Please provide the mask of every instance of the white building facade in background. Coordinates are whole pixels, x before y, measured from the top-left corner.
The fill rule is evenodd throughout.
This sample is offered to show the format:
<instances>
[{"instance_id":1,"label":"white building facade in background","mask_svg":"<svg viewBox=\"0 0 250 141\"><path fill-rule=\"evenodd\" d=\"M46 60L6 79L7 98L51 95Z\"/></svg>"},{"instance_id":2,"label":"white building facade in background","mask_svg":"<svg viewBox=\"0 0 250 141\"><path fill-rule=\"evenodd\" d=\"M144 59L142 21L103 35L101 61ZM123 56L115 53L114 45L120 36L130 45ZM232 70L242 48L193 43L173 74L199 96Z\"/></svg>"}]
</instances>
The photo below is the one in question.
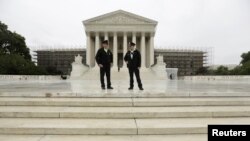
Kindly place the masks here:
<instances>
[{"instance_id":1,"label":"white building facade in background","mask_svg":"<svg viewBox=\"0 0 250 141\"><path fill-rule=\"evenodd\" d=\"M86 64L91 68L97 66L95 62L95 55L97 51L101 46L101 42L104 40L109 40L109 45L111 50L113 54L113 68L121 68L125 67L123 57L126 53L128 49L128 42L132 41L132 42L136 43L136 47L141 53L142 61L141 68L150 68L154 63L154 39L157 23L156 21L131 13L121 10L112 12L96 17L83 21L83 24L85 28L87 42L86 40Z\"/></svg>"}]
</instances>

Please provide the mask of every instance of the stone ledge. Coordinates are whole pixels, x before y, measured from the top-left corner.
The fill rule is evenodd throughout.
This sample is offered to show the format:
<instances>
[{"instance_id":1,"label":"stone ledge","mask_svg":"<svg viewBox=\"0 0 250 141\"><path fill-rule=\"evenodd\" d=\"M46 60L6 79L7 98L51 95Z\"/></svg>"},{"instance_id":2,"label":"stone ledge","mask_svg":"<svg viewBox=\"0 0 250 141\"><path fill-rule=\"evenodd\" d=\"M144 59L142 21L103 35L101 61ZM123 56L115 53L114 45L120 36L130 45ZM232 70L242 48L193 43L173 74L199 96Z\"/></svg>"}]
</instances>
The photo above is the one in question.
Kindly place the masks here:
<instances>
[{"instance_id":1,"label":"stone ledge","mask_svg":"<svg viewBox=\"0 0 250 141\"><path fill-rule=\"evenodd\" d=\"M217 106L195 107L46 107L20 106L22 107L16 106L11 106L5 107L7 106L1 107L0 105L0 118L88 118L99 119L104 118L117 119L152 118L192 118L205 117L210 118L215 117L213 118L220 117L250 117L250 106Z\"/></svg>"},{"instance_id":2,"label":"stone ledge","mask_svg":"<svg viewBox=\"0 0 250 141\"><path fill-rule=\"evenodd\" d=\"M206 134L186 135L126 135L128 136L124 135L15 135L11 134L13 135L0 135L0 140L3 141L207 141L207 136Z\"/></svg>"},{"instance_id":3,"label":"stone ledge","mask_svg":"<svg viewBox=\"0 0 250 141\"><path fill-rule=\"evenodd\" d=\"M0 105L3 106L52 106L50 107L58 106L65 107L69 106L74 107L133 107L159 107L166 106L170 107L175 106L175 107L182 106L250 106L250 97L205 97L195 98L191 97L177 98L80 98L76 97L72 98L59 98L51 97L53 98L36 97L30 98L32 97L0 97Z\"/></svg>"},{"instance_id":4,"label":"stone ledge","mask_svg":"<svg viewBox=\"0 0 250 141\"><path fill-rule=\"evenodd\" d=\"M90 92L82 93L62 92L47 92L49 93L43 92L0 92L0 97L45 97L49 98L52 97L57 98L55 97L66 98L77 98L75 97L82 98L167 98L196 97L250 97L250 92L192 92L188 91L184 92L179 91L165 92L161 92L153 91L155 92L145 91L139 91L141 90L123 92L114 90L115 91L107 90L102 93L100 92Z\"/></svg>"},{"instance_id":5,"label":"stone ledge","mask_svg":"<svg viewBox=\"0 0 250 141\"><path fill-rule=\"evenodd\" d=\"M136 135L134 134L143 135L169 135L198 134L207 134L207 124L249 124L250 118L185 118L151 119L136 119L136 124L133 119L64 119L42 118L27 118L23 119L17 118L11 119L13 118L0 118L0 134L18 134L27 135L25 134L34 135L51 135L55 134L59 135L63 134L64 135Z\"/></svg>"}]
</instances>

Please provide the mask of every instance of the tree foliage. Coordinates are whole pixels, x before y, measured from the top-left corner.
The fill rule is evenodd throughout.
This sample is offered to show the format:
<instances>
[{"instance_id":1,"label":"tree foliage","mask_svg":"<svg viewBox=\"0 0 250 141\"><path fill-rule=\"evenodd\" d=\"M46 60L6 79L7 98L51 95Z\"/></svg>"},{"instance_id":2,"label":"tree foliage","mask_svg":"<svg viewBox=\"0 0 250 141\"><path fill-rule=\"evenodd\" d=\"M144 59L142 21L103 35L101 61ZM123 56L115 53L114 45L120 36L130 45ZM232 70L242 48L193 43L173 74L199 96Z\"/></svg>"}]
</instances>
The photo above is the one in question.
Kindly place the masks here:
<instances>
[{"instance_id":1,"label":"tree foliage","mask_svg":"<svg viewBox=\"0 0 250 141\"><path fill-rule=\"evenodd\" d=\"M242 60L241 59L240 65L231 70L230 71L227 67L223 66L219 66L217 69L213 70L209 70L207 74L210 75L250 75L250 51L247 52L242 54L241 56Z\"/></svg>"},{"instance_id":2,"label":"tree foliage","mask_svg":"<svg viewBox=\"0 0 250 141\"><path fill-rule=\"evenodd\" d=\"M33 74L31 75L36 75L47 74L45 70L42 68L35 66L35 64L33 62L29 61L27 61L24 57L17 54L12 54L8 55L0 55L0 74L13 74L28 75Z\"/></svg>"},{"instance_id":3,"label":"tree foliage","mask_svg":"<svg viewBox=\"0 0 250 141\"><path fill-rule=\"evenodd\" d=\"M0 74L28 74L32 75L39 74L47 74L47 72L43 69L39 67L38 67L31 61L31 57L29 48L27 47L25 42L25 38L19 34L15 32L10 32L12 31L8 30L8 26L3 23L0 20Z\"/></svg>"},{"instance_id":4,"label":"tree foliage","mask_svg":"<svg viewBox=\"0 0 250 141\"><path fill-rule=\"evenodd\" d=\"M19 34L15 32L12 32L8 30L8 26L3 23L0 21L0 55L13 54L17 54L23 57L27 60L31 61L31 57L29 47L28 49L25 42L25 38Z\"/></svg>"}]
</instances>

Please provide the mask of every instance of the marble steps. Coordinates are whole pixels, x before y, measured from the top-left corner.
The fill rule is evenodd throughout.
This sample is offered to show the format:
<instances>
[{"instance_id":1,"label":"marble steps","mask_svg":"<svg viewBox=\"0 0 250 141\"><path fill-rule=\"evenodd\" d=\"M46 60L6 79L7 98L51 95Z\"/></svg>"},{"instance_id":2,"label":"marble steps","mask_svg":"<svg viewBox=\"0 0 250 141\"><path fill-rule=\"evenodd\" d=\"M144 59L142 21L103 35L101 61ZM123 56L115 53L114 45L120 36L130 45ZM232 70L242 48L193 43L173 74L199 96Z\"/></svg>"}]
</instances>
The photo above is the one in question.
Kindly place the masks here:
<instances>
[{"instance_id":1,"label":"marble steps","mask_svg":"<svg viewBox=\"0 0 250 141\"><path fill-rule=\"evenodd\" d=\"M21 92L0 92L0 98L2 97L6 97L35 98L200 98L198 97L204 98L208 97L213 98L228 97L232 97L236 98L240 97L245 98L250 98L250 93L248 92L215 92L209 91L205 92L199 91L180 91L182 90L176 91L170 90L166 92L161 90L155 89L141 91L137 88L136 88L132 91L128 91L126 86L125 91L117 89L111 90L100 90L100 88L91 90L87 90L86 92L38 92L40 91L25 92L19 91Z\"/></svg>"},{"instance_id":2,"label":"marble steps","mask_svg":"<svg viewBox=\"0 0 250 141\"><path fill-rule=\"evenodd\" d=\"M49 106L54 107L52 106L69 107L162 107L169 106L167 107L189 106L250 106L250 97L218 97L220 98L215 97L193 98L41 98L37 97L37 98L26 97L20 98L22 97L0 97L0 106Z\"/></svg>"},{"instance_id":3,"label":"marble steps","mask_svg":"<svg viewBox=\"0 0 250 141\"><path fill-rule=\"evenodd\" d=\"M117 119L152 118L214 118L237 117L250 117L250 106L209 106L203 107L205 106L199 107L200 106L192 107L47 107L35 106L37 107L31 106L0 106L0 118L83 118L100 119L104 118L111 119Z\"/></svg>"},{"instance_id":4,"label":"marble steps","mask_svg":"<svg viewBox=\"0 0 250 141\"><path fill-rule=\"evenodd\" d=\"M27 141L39 138L38 141L76 140L114 140L118 141L131 140L180 140L185 141L206 140L207 128L208 124L250 124L250 97L214 97L192 98L102 98L65 98L13 97L0 97L0 140L8 141L9 140L14 141L23 139ZM21 138L12 138L16 136Z\"/></svg>"},{"instance_id":5,"label":"marble steps","mask_svg":"<svg viewBox=\"0 0 250 141\"><path fill-rule=\"evenodd\" d=\"M104 107L102 106L109 107L129 107L133 106L133 103L131 98L36 98L22 97L24 98L18 97L3 97L1 98L0 99L0 105L3 106L59 106L64 107L62 106L69 107ZM249 99L249 106L250 104L250 97Z\"/></svg>"},{"instance_id":6,"label":"marble steps","mask_svg":"<svg viewBox=\"0 0 250 141\"><path fill-rule=\"evenodd\" d=\"M129 136L125 135L0 135L0 140L3 141L207 141L207 136L204 134L195 134L191 135L127 135Z\"/></svg>"},{"instance_id":7,"label":"marble steps","mask_svg":"<svg viewBox=\"0 0 250 141\"><path fill-rule=\"evenodd\" d=\"M9 134L14 135L18 134L25 135L179 135L202 134L207 134L207 124L250 124L250 118L178 118L156 119L79 119L71 118L67 119L41 118L0 118L0 135Z\"/></svg>"}]
</instances>

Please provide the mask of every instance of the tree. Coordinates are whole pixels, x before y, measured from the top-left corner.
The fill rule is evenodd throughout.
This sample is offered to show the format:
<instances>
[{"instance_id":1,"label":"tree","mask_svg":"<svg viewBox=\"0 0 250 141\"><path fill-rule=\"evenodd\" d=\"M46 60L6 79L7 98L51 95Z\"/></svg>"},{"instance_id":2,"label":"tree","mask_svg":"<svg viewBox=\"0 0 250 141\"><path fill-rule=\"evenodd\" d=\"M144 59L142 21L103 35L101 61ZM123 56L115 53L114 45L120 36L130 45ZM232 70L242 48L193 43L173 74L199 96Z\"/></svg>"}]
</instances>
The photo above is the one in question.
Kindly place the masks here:
<instances>
[{"instance_id":1,"label":"tree","mask_svg":"<svg viewBox=\"0 0 250 141\"><path fill-rule=\"evenodd\" d=\"M220 75L228 75L229 73L229 71L227 67L223 66L219 66L217 69L216 71L215 69L215 74Z\"/></svg>"},{"instance_id":2,"label":"tree","mask_svg":"<svg viewBox=\"0 0 250 141\"><path fill-rule=\"evenodd\" d=\"M25 38L19 34L14 32L12 32L8 30L8 26L3 23L0 21L0 55L11 54L17 54L24 57L26 59L30 61L31 61L31 57L29 47L28 49L25 42Z\"/></svg>"},{"instance_id":3,"label":"tree","mask_svg":"<svg viewBox=\"0 0 250 141\"><path fill-rule=\"evenodd\" d=\"M242 59L239 66L238 66L231 70L228 70L228 68L224 66L220 66L216 69L215 70L213 69L209 69L207 73L205 74L212 75L250 75L250 51L249 51L245 53L242 53L241 57Z\"/></svg>"},{"instance_id":4,"label":"tree","mask_svg":"<svg viewBox=\"0 0 250 141\"><path fill-rule=\"evenodd\" d=\"M248 53L243 53L241 56L242 59L240 63L241 63L241 65L240 74L245 75L250 75L250 51L246 52Z\"/></svg>"},{"instance_id":5,"label":"tree","mask_svg":"<svg viewBox=\"0 0 250 141\"><path fill-rule=\"evenodd\" d=\"M43 69L36 66L35 65L33 62L29 61L28 61L21 56L17 54L11 54L9 55L0 55L0 74L14 74L27 75L31 74L36 75L47 74L47 72Z\"/></svg>"},{"instance_id":6,"label":"tree","mask_svg":"<svg viewBox=\"0 0 250 141\"><path fill-rule=\"evenodd\" d=\"M248 53L243 53L241 56L242 59L240 63L243 65L248 62L250 61L250 51L246 52Z\"/></svg>"},{"instance_id":7,"label":"tree","mask_svg":"<svg viewBox=\"0 0 250 141\"><path fill-rule=\"evenodd\" d=\"M241 72L239 72L243 75L250 75L250 60L246 62L241 66Z\"/></svg>"},{"instance_id":8,"label":"tree","mask_svg":"<svg viewBox=\"0 0 250 141\"><path fill-rule=\"evenodd\" d=\"M241 73L241 66L237 66L231 70L229 70L229 75L240 75Z\"/></svg>"},{"instance_id":9,"label":"tree","mask_svg":"<svg viewBox=\"0 0 250 141\"><path fill-rule=\"evenodd\" d=\"M32 75L47 74L47 72L42 68L38 67L31 61L31 57L29 48L27 47L25 42L25 38L19 34L8 30L8 26L3 23L0 20L0 74L21 74Z\"/></svg>"}]
</instances>

